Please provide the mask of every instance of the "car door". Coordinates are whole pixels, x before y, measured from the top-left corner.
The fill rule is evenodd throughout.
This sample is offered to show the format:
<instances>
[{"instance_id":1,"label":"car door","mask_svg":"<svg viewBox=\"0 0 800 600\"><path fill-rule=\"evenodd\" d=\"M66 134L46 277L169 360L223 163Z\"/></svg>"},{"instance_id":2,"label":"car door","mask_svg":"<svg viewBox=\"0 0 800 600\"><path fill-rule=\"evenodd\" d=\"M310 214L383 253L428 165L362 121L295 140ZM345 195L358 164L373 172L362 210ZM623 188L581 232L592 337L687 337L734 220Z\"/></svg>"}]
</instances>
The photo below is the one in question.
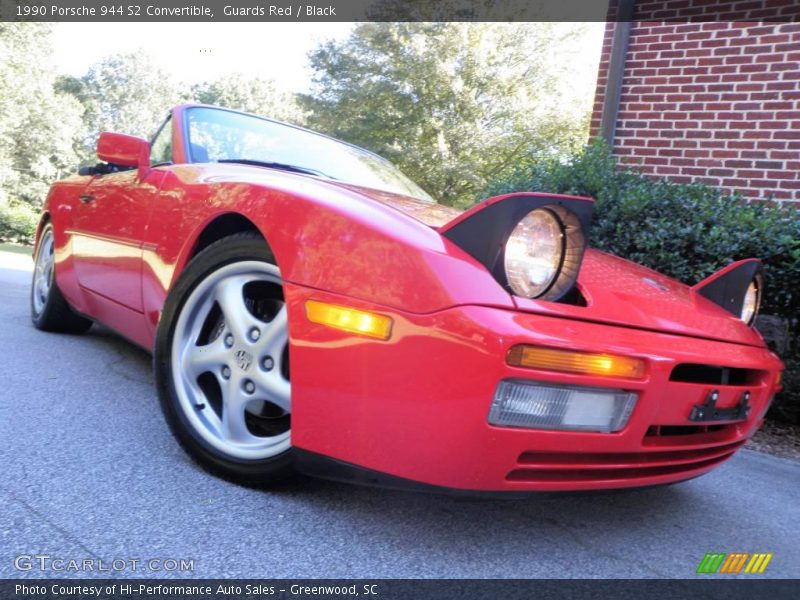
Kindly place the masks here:
<instances>
[{"instance_id":1,"label":"car door","mask_svg":"<svg viewBox=\"0 0 800 600\"><path fill-rule=\"evenodd\" d=\"M133 169L94 176L82 194L73 225L72 238L76 273L79 284L84 289L135 311L143 313L142 290L142 265L143 243L150 213L164 175L164 171L157 169L148 169L142 178L138 169ZM150 145L154 149L158 147L158 139L169 127L166 121Z\"/></svg>"}]
</instances>

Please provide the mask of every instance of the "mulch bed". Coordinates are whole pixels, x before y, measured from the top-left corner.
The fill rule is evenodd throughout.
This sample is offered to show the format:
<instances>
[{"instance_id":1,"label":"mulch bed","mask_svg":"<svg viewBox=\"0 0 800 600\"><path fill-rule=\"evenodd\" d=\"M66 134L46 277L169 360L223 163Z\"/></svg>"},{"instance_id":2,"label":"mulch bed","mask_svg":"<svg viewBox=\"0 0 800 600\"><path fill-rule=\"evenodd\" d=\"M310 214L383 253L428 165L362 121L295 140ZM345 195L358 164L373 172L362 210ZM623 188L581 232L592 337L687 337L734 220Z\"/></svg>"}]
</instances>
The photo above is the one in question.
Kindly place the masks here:
<instances>
[{"instance_id":1,"label":"mulch bed","mask_svg":"<svg viewBox=\"0 0 800 600\"><path fill-rule=\"evenodd\" d=\"M800 460L800 425L771 420L767 420L762 427L750 441L746 444L746 448L760 452L784 458Z\"/></svg>"}]
</instances>

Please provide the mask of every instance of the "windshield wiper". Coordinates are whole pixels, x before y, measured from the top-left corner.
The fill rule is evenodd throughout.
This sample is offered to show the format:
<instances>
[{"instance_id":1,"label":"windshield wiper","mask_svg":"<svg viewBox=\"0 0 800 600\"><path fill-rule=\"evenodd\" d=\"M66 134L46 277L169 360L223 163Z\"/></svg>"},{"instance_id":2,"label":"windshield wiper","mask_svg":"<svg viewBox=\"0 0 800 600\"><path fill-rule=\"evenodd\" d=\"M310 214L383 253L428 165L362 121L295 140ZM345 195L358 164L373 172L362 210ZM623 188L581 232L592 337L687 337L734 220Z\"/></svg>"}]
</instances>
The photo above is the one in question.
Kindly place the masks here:
<instances>
[{"instance_id":1,"label":"windshield wiper","mask_svg":"<svg viewBox=\"0 0 800 600\"><path fill-rule=\"evenodd\" d=\"M312 175L325 177L333 180L334 178L324 173L312 169L284 163L276 162L260 161L249 159L239 158L241 159L219 159L217 163L233 163L271 168Z\"/></svg>"}]
</instances>

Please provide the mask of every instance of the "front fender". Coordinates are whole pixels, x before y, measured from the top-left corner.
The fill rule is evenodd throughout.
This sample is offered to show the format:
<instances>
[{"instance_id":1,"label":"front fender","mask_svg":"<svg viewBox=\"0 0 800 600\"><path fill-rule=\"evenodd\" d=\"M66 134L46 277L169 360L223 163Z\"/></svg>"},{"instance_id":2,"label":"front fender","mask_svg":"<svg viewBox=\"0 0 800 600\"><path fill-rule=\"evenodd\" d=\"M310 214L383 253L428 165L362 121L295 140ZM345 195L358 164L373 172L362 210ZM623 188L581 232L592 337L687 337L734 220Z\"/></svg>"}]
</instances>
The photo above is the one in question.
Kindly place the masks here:
<instances>
[{"instance_id":1,"label":"front fender","mask_svg":"<svg viewBox=\"0 0 800 600\"><path fill-rule=\"evenodd\" d=\"M380 205L351 193L338 191L321 199L300 196L276 199L266 205L262 215L254 215L254 219L273 249L285 280L292 283L352 297L389 307L420 314L433 312L457 305L474 304L513 308L511 297L481 264L435 230L390 207Z\"/></svg>"},{"instance_id":2,"label":"front fender","mask_svg":"<svg viewBox=\"0 0 800 600\"><path fill-rule=\"evenodd\" d=\"M235 165L207 167L189 165L176 168L164 182L145 245L145 303L153 309L153 326L165 297L191 256L199 237L213 220L228 213L240 215L252 223L266 239L287 282L417 314L430 313L457 305L472 304L513 308L511 297L481 264L433 228L394 208L381 204L354 190L309 177L262 169L256 170ZM156 284L153 290L148 288L151 280Z\"/></svg>"}]
</instances>

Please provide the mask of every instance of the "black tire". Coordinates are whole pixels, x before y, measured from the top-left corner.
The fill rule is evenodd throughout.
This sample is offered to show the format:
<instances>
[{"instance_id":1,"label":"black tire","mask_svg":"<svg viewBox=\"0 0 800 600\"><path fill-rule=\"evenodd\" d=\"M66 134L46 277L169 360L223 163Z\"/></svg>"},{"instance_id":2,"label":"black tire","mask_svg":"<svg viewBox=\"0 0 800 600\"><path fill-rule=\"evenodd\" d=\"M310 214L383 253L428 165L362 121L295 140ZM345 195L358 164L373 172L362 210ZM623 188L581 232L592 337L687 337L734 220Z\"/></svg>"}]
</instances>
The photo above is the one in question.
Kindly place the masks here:
<instances>
[{"instance_id":1,"label":"black tire","mask_svg":"<svg viewBox=\"0 0 800 600\"><path fill-rule=\"evenodd\" d=\"M35 258L37 267L34 271L31 285L30 300L31 319L34 326L38 329L49 332L70 333L78 334L87 331L92 325L92 321L75 313L59 289L55 277L56 264L53 262L48 274L45 278L49 285L46 295L37 297L39 291L36 284L39 271L40 259L44 260L43 252L48 252L51 248L47 241L53 237L53 225L49 223L43 229Z\"/></svg>"},{"instance_id":2,"label":"black tire","mask_svg":"<svg viewBox=\"0 0 800 600\"><path fill-rule=\"evenodd\" d=\"M178 320L187 301L197 286L221 268L234 263L246 261L261 261L275 266L275 261L263 238L253 231L228 236L212 244L196 255L185 268L166 300L157 331L154 358L154 369L161 408L171 431L183 449L204 469L214 475L240 485L259 488L272 485L294 474L292 447L274 456L261 459L244 459L225 454L207 442L188 419L178 397L172 362L173 343Z\"/></svg>"}]
</instances>

